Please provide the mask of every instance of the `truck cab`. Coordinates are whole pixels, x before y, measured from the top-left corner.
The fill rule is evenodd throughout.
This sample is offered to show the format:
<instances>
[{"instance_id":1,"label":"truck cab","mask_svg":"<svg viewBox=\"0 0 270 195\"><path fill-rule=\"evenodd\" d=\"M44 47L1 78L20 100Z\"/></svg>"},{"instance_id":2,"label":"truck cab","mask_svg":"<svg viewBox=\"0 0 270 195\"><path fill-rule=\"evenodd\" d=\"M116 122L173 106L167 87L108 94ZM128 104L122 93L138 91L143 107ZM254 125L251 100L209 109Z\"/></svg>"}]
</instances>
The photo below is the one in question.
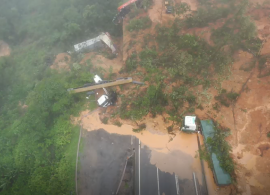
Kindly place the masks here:
<instances>
[{"instance_id":1,"label":"truck cab","mask_svg":"<svg viewBox=\"0 0 270 195\"><path fill-rule=\"evenodd\" d=\"M199 128L199 119L195 116L185 116L182 123L181 131L189 133L194 133L198 132Z\"/></svg>"},{"instance_id":2,"label":"truck cab","mask_svg":"<svg viewBox=\"0 0 270 195\"><path fill-rule=\"evenodd\" d=\"M103 107L107 107L111 105L112 103L109 97L109 94L106 88L101 88L103 89L99 89L95 90L96 99L97 99L98 106ZM102 83L103 80L97 75L94 76L94 81L96 84L101 83Z\"/></svg>"}]
</instances>

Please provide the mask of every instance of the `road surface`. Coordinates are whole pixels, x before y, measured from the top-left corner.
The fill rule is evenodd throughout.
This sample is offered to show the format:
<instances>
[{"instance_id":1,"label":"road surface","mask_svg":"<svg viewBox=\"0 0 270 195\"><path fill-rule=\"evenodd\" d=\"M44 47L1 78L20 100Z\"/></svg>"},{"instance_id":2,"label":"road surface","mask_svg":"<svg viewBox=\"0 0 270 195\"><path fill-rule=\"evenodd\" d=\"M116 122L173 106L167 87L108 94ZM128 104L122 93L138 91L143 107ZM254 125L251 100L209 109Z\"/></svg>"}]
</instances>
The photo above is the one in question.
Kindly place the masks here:
<instances>
[{"instance_id":1,"label":"road surface","mask_svg":"<svg viewBox=\"0 0 270 195\"><path fill-rule=\"evenodd\" d=\"M126 176L132 174L131 178L132 182L126 181L121 186L127 187L133 190L123 190L119 190L122 192L117 195L128 194L133 194L130 192L134 192L134 195L196 195L194 184L194 180L180 179L182 175L174 175L176 174L161 171L157 166L150 163L152 149L142 144L139 139L133 136L111 134L101 129L84 133L84 146L82 154L80 154L80 167L78 175L79 191L79 195L104 195L115 194L119 184L123 170L126 158L132 154L134 148L135 154L132 167L133 171L129 170L129 173L124 175ZM206 195L199 190L197 195ZM181 158L181 154L175 153L177 158ZM180 174L183 167L179 166L177 169L179 168ZM192 170L188 170L191 176L193 174ZM168 161L174 160L168 157ZM121 193L124 191L128 191L128 193ZM198 188L202 188L202 186L198 186Z\"/></svg>"},{"instance_id":2,"label":"road surface","mask_svg":"<svg viewBox=\"0 0 270 195\"><path fill-rule=\"evenodd\" d=\"M118 186L120 180L126 157L132 153L131 142L131 136L126 136L114 134L111 134L102 129L88 132L89 131L84 131L83 140L83 151L80 155L79 163L78 182L79 195L107 195L114 194Z\"/></svg>"},{"instance_id":3,"label":"road surface","mask_svg":"<svg viewBox=\"0 0 270 195\"><path fill-rule=\"evenodd\" d=\"M141 143L138 139L134 138L135 152L135 159L136 163L135 168L135 195L150 195L148 194L155 195L196 195L196 193L193 180L186 180L188 179L181 180L177 175L166 172L161 171L156 165L151 164L150 161L151 153L151 149ZM190 170L190 174L193 174L192 170ZM203 193L198 192L199 195ZM180 171L181 169L180 165L179 167Z\"/></svg>"}]
</instances>

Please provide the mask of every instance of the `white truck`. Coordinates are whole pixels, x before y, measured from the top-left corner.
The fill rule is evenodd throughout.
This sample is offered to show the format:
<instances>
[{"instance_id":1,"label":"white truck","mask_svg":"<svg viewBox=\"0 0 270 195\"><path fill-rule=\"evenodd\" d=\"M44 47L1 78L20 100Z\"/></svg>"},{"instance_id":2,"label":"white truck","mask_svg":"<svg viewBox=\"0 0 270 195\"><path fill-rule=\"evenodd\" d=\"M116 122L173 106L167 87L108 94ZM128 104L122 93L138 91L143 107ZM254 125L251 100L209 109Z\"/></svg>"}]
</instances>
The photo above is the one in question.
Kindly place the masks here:
<instances>
[{"instance_id":1,"label":"white truck","mask_svg":"<svg viewBox=\"0 0 270 195\"><path fill-rule=\"evenodd\" d=\"M107 107L111 105L113 103L110 100L108 90L107 92L106 88L101 88L103 89L103 93L98 91L98 89L96 93L97 102L100 107ZM97 84L102 82L102 79L97 75L95 75L94 78L95 83Z\"/></svg>"},{"instance_id":2,"label":"white truck","mask_svg":"<svg viewBox=\"0 0 270 195\"><path fill-rule=\"evenodd\" d=\"M182 124L181 131L189 133L194 133L198 132L199 128L199 121L198 121L199 119L195 116L185 116Z\"/></svg>"}]
</instances>

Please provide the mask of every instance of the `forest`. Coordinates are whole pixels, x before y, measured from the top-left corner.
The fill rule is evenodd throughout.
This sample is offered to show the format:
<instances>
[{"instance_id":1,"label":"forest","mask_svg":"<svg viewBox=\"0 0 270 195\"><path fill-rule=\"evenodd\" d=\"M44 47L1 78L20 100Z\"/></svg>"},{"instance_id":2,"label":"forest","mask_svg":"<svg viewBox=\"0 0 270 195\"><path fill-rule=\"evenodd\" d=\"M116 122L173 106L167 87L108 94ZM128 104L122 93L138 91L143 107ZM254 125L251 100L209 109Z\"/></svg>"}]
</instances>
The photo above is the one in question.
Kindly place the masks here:
<instances>
[{"instance_id":1,"label":"forest","mask_svg":"<svg viewBox=\"0 0 270 195\"><path fill-rule=\"evenodd\" d=\"M108 32L114 36L122 36L122 28L111 23L121 0L76 0L50 0L46 1L38 0L1 0L0 13L0 38L10 45L12 52L11 56L0 57L0 149L1 153L0 164L0 194L6 195L61 194L74 194L75 188L75 170L76 152L79 127L70 123L70 115L76 116L85 103L85 97L81 95L73 96L68 95L66 89L72 85L77 86L91 81L92 75L88 70L91 62L79 69L73 69L68 73L59 73L50 69L56 54L72 49L73 45L97 35L101 32Z\"/></svg>"}]
</instances>

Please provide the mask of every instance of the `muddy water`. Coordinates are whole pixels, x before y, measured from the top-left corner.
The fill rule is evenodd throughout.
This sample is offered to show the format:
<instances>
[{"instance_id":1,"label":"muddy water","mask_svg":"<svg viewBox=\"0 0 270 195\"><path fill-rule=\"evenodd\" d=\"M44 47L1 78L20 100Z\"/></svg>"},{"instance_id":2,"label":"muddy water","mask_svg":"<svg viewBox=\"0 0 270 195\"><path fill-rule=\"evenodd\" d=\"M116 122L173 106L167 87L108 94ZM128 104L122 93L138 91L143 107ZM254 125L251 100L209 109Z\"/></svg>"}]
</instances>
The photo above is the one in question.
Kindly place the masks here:
<instances>
[{"instance_id":1,"label":"muddy water","mask_svg":"<svg viewBox=\"0 0 270 195\"><path fill-rule=\"evenodd\" d=\"M198 150L197 135L195 134L187 134L179 132L174 136L166 134L161 132L157 133L152 128L151 132L146 130L141 133L136 133L132 131L134 127L130 125L124 124L120 127L113 125L107 124L103 124L100 119L100 115L99 110L92 112L86 111L82 112L81 117L81 124L83 128L89 131L99 129L103 129L111 134L114 133L122 135L131 135L135 136L140 139L142 144L145 145L151 149L151 154L150 163L157 166L160 170L172 174L174 173L178 175L179 179L185 179L192 180L192 172L195 172L200 184L203 185L202 177L202 173L201 166L199 158L195 158L196 152ZM216 194L215 191L217 188L214 183L213 176L211 171L206 164L205 166L206 172L209 178L209 187L208 185L209 194ZM202 143L202 137L200 137L201 141Z\"/></svg>"}]
</instances>

